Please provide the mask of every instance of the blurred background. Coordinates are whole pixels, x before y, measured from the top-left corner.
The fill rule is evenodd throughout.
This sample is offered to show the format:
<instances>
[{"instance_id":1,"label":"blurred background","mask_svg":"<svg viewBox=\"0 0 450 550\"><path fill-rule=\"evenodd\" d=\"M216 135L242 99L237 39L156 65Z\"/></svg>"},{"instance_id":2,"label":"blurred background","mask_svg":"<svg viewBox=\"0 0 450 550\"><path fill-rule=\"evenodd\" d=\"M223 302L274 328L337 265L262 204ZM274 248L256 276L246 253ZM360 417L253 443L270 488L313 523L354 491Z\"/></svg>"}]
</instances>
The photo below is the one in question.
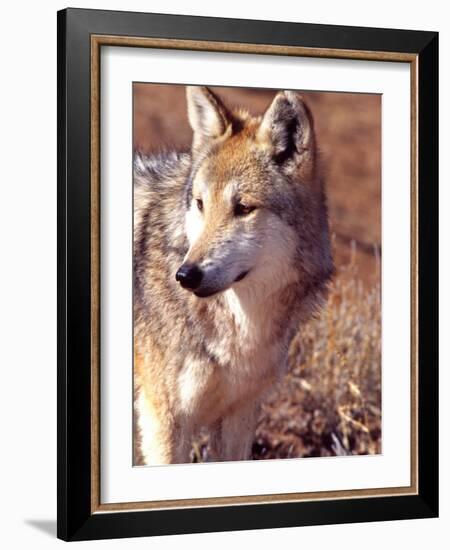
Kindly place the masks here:
<instances>
[{"instance_id":1,"label":"blurred background","mask_svg":"<svg viewBox=\"0 0 450 550\"><path fill-rule=\"evenodd\" d=\"M290 348L288 375L264 403L253 447L253 459L381 453L381 147L381 95L307 91L301 93L313 113L318 146L325 164L330 224L337 273L331 285L327 305L318 316L300 328ZM184 86L134 83L134 149L149 154L171 149L189 150L192 134L187 117ZM228 107L243 107L255 115L263 114L278 90L214 87L214 91L222 98ZM208 460L208 440L206 432L193 444L192 461ZM135 465L140 463L137 443L139 435L135 434Z\"/></svg>"}]
</instances>

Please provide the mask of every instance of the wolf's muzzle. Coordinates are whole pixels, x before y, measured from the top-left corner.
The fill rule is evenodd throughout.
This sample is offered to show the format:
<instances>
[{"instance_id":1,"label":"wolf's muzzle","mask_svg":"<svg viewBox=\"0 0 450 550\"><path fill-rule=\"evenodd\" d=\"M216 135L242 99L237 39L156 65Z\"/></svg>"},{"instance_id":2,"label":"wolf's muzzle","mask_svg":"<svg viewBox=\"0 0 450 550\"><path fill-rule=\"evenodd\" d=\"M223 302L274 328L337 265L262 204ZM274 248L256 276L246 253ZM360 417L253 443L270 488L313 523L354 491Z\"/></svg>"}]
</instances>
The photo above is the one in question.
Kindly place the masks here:
<instances>
[{"instance_id":1,"label":"wolf's muzzle","mask_svg":"<svg viewBox=\"0 0 450 550\"><path fill-rule=\"evenodd\" d=\"M195 264L183 264L178 270L175 277L182 287L189 290L193 290L197 289L200 285L203 278L203 273L201 269Z\"/></svg>"}]
</instances>

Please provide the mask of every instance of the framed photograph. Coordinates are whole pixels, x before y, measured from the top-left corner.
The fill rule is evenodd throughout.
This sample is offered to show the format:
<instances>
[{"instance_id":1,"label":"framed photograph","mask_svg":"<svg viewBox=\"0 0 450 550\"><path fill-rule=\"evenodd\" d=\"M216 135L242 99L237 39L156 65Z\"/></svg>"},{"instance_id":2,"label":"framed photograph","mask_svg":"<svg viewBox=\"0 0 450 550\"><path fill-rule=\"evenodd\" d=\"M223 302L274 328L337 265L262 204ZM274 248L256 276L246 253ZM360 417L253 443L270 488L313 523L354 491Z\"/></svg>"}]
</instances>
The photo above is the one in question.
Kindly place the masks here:
<instances>
[{"instance_id":1,"label":"framed photograph","mask_svg":"<svg viewBox=\"0 0 450 550\"><path fill-rule=\"evenodd\" d=\"M58 538L76 540L433 517L438 515L437 207L438 191L438 34L433 32L350 27L73 9L58 12Z\"/></svg>"}]
</instances>

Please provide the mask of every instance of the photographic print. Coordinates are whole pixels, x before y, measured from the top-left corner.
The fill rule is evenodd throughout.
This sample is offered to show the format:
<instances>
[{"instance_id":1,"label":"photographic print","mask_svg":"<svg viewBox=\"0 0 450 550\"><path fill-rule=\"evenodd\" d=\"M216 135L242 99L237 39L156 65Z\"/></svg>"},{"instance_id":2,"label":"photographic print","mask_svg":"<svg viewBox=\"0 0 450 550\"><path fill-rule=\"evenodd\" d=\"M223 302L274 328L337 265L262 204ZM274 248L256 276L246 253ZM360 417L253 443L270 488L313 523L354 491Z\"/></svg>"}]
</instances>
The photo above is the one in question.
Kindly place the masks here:
<instances>
[{"instance_id":1,"label":"photographic print","mask_svg":"<svg viewBox=\"0 0 450 550\"><path fill-rule=\"evenodd\" d=\"M58 537L67 541L436 517L438 513L437 213L438 36L435 32L74 9L58 12Z\"/></svg>"},{"instance_id":2,"label":"photographic print","mask_svg":"<svg viewBox=\"0 0 450 550\"><path fill-rule=\"evenodd\" d=\"M382 450L381 393L381 94L171 85L133 82L134 215L133 280L134 308L134 391L133 462L135 466L167 464L380 454Z\"/></svg>"}]
</instances>

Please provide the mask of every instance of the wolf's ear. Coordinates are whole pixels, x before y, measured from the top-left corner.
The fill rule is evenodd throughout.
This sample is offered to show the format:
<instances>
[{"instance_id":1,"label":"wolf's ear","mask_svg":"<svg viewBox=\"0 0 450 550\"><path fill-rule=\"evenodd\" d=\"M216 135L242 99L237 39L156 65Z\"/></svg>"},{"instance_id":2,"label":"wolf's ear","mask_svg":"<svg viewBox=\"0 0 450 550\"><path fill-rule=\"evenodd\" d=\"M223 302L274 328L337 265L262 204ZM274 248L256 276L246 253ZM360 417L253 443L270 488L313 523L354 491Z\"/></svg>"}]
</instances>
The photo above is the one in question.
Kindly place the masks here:
<instances>
[{"instance_id":1,"label":"wolf's ear","mask_svg":"<svg viewBox=\"0 0 450 550\"><path fill-rule=\"evenodd\" d=\"M315 153L315 142L312 115L298 93L290 91L284 91L278 93L263 116L257 137L259 142L270 149L275 162L290 172L297 171L300 167L305 174L313 169Z\"/></svg>"},{"instance_id":2,"label":"wolf's ear","mask_svg":"<svg viewBox=\"0 0 450 550\"><path fill-rule=\"evenodd\" d=\"M193 86L187 86L186 90L187 96L188 115L189 121L193 131L193 149L197 148L208 139L214 139L223 135L231 125L231 116L219 98L207 87Z\"/></svg>"}]
</instances>

